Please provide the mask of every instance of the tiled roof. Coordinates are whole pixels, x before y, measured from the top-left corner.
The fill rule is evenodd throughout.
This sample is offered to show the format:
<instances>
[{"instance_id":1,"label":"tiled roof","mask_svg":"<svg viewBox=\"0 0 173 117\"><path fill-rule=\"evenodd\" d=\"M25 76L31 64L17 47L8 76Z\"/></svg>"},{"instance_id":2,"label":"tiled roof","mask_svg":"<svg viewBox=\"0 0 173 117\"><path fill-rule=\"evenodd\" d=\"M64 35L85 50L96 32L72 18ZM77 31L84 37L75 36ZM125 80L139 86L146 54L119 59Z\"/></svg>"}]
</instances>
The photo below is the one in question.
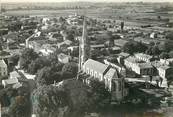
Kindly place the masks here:
<instances>
[{"instance_id":1,"label":"tiled roof","mask_svg":"<svg viewBox=\"0 0 173 117\"><path fill-rule=\"evenodd\" d=\"M112 68L110 68L107 73L106 73L104 77L109 78L118 78L118 75L116 70Z\"/></svg>"},{"instance_id":2,"label":"tiled roof","mask_svg":"<svg viewBox=\"0 0 173 117\"><path fill-rule=\"evenodd\" d=\"M95 71L100 72L98 73L103 73L108 69L108 65L106 65L100 62L90 59L88 59L84 64L84 66Z\"/></svg>"}]
</instances>

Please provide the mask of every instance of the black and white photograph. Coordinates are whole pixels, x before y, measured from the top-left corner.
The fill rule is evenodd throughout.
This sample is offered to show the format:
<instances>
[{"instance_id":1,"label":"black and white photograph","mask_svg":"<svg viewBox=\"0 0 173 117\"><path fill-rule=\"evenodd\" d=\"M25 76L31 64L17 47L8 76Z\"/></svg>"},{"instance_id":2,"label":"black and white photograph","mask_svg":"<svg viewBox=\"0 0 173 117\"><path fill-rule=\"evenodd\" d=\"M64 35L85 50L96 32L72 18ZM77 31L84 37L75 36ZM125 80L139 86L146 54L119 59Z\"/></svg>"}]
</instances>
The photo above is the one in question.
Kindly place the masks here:
<instances>
[{"instance_id":1,"label":"black and white photograph","mask_svg":"<svg viewBox=\"0 0 173 117\"><path fill-rule=\"evenodd\" d=\"M173 0L0 0L0 117L173 117Z\"/></svg>"}]
</instances>

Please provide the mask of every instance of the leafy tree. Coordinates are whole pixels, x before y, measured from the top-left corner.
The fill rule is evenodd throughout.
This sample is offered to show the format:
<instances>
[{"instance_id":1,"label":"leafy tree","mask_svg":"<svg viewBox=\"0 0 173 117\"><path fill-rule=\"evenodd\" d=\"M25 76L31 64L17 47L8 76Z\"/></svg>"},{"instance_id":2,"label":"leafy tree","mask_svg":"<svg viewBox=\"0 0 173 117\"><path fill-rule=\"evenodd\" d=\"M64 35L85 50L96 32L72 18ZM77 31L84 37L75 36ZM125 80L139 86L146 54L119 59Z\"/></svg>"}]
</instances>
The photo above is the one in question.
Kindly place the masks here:
<instances>
[{"instance_id":1,"label":"leafy tree","mask_svg":"<svg viewBox=\"0 0 173 117\"><path fill-rule=\"evenodd\" d=\"M163 52L160 54L160 58L163 59L168 59L169 58L169 54L165 52Z\"/></svg>"},{"instance_id":2,"label":"leafy tree","mask_svg":"<svg viewBox=\"0 0 173 117\"><path fill-rule=\"evenodd\" d=\"M68 110L65 110L65 108L68 104L67 94L63 91L58 89L58 88L51 85L46 86L44 85L39 87L32 93L31 99L32 98L33 109L33 113L37 114L38 117L59 117L61 112L59 111L63 111L62 109L64 109L65 112L66 111Z\"/></svg>"},{"instance_id":3,"label":"leafy tree","mask_svg":"<svg viewBox=\"0 0 173 117\"><path fill-rule=\"evenodd\" d=\"M100 50L99 49L95 49L91 51L91 58L95 60L97 59L98 56L99 58L100 54Z\"/></svg>"},{"instance_id":4,"label":"leafy tree","mask_svg":"<svg viewBox=\"0 0 173 117\"><path fill-rule=\"evenodd\" d=\"M40 57L36 59L31 62L28 67L28 72L32 74L38 73L37 72L37 71L46 66L50 65L50 61L46 58L44 57Z\"/></svg>"},{"instance_id":5,"label":"leafy tree","mask_svg":"<svg viewBox=\"0 0 173 117\"><path fill-rule=\"evenodd\" d=\"M155 47L150 46L146 51L145 53L151 55L159 55L161 51L160 51L158 46L153 46Z\"/></svg>"},{"instance_id":6,"label":"leafy tree","mask_svg":"<svg viewBox=\"0 0 173 117\"><path fill-rule=\"evenodd\" d=\"M31 116L29 112L30 112L30 108L29 99L23 96L16 96L11 104L9 108L9 113L11 117L30 117Z\"/></svg>"},{"instance_id":7,"label":"leafy tree","mask_svg":"<svg viewBox=\"0 0 173 117\"><path fill-rule=\"evenodd\" d=\"M17 55L13 55L10 59L9 57L9 61L11 61L12 65L13 66L17 65L19 60L19 55L15 54Z\"/></svg>"},{"instance_id":8,"label":"leafy tree","mask_svg":"<svg viewBox=\"0 0 173 117\"><path fill-rule=\"evenodd\" d=\"M169 52L173 50L173 41L171 40L166 40L158 46L160 48L158 49L165 52Z\"/></svg>"},{"instance_id":9,"label":"leafy tree","mask_svg":"<svg viewBox=\"0 0 173 117\"><path fill-rule=\"evenodd\" d=\"M27 48L23 50L21 55L20 58L20 67L23 69L27 70L30 63L37 58L38 58L38 54L36 52L35 53L33 49Z\"/></svg>"},{"instance_id":10,"label":"leafy tree","mask_svg":"<svg viewBox=\"0 0 173 117\"><path fill-rule=\"evenodd\" d=\"M170 51L169 53L169 57L172 58L173 58L173 51Z\"/></svg>"},{"instance_id":11,"label":"leafy tree","mask_svg":"<svg viewBox=\"0 0 173 117\"><path fill-rule=\"evenodd\" d=\"M61 81L61 72L57 72L53 71L51 67L46 67L42 68L42 69L38 71L36 79L37 85L45 85L43 84L47 85L55 83L53 82L55 81L59 81L57 82Z\"/></svg>"},{"instance_id":12,"label":"leafy tree","mask_svg":"<svg viewBox=\"0 0 173 117\"><path fill-rule=\"evenodd\" d=\"M72 75L71 76L71 77L75 77L77 75L78 67L76 63L72 62L68 63L67 63L63 66L62 71L63 72L67 72Z\"/></svg>"},{"instance_id":13,"label":"leafy tree","mask_svg":"<svg viewBox=\"0 0 173 117\"><path fill-rule=\"evenodd\" d=\"M92 80L91 79L90 84L92 91L93 95L92 93L91 99L92 97L96 106L96 108L100 108L105 107L105 105L109 104L110 95L109 91L105 88L105 84L104 83L97 80Z\"/></svg>"},{"instance_id":14,"label":"leafy tree","mask_svg":"<svg viewBox=\"0 0 173 117\"><path fill-rule=\"evenodd\" d=\"M166 39L173 40L173 32L167 32L166 35Z\"/></svg>"},{"instance_id":15,"label":"leafy tree","mask_svg":"<svg viewBox=\"0 0 173 117\"><path fill-rule=\"evenodd\" d=\"M124 45L122 49L123 49L123 51L128 53L131 54L135 53L136 52L145 52L147 48L148 47L144 44L141 43L143 42L138 42L130 41L128 42Z\"/></svg>"}]
</instances>

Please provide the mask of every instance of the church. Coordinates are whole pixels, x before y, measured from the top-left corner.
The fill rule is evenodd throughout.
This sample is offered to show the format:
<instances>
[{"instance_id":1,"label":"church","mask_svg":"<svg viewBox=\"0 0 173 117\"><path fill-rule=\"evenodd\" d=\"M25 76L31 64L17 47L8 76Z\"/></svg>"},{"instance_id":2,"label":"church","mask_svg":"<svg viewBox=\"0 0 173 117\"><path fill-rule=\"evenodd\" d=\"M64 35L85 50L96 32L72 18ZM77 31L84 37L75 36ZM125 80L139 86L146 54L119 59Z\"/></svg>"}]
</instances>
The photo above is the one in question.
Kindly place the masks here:
<instances>
[{"instance_id":1,"label":"church","mask_svg":"<svg viewBox=\"0 0 173 117\"><path fill-rule=\"evenodd\" d=\"M87 81L93 79L98 79L100 82L104 82L105 86L111 93L111 101L116 102L121 102L128 93L128 91L125 87L125 83L124 78L118 76L118 74L117 70L108 65L102 63L94 60L90 59L90 43L87 37L87 30L86 17L84 17L83 30L83 32L82 37L79 43L79 72L85 73L91 77L89 79L85 79L85 82L89 82Z\"/></svg>"}]
</instances>

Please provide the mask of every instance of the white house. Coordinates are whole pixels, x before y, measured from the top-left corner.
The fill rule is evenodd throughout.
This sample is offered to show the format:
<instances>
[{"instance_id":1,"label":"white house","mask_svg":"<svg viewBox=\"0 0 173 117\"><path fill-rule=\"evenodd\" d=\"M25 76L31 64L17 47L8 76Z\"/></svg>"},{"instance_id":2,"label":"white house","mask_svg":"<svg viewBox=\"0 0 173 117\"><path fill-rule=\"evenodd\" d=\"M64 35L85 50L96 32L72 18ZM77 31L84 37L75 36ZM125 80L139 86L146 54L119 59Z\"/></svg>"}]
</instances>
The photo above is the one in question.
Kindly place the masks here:
<instances>
[{"instance_id":1,"label":"white house","mask_svg":"<svg viewBox=\"0 0 173 117\"><path fill-rule=\"evenodd\" d=\"M17 78L12 78L14 79L10 79L2 80L2 84L4 87L4 88L8 86L11 86L20 82L18 80Z\"/></svg>"},{"instance_id":2,"label":"white house","mask_svg":"<svg viewBox=\"0 0 173 117\"><path fill-rule=\"evenodd\" d=\"M154 69L151 63L149 62L144 62L134 57L129 57L124 60L124 65L128 68L129 68L136 73L140 75L153 75L154 73Z\"/></svg>"},{"instance_id":3,"label":"white house","mask_svg":"<svg viewBox=\"0 0 173 117\"><path fill-rule=\"evenodd\" d=\"M138 53L134 55L137 59L142 60L140 61L150 62L153 57L149 55L141 53Z\"/></svg>"},{"instance_id":4,"label":"white house","mask_svg":"<svg viewBox=\"0 0 173 117\"><path fill-rule=\"evenodd\" d=\"M72 57L63 53L60 53L58 56L58 60L62 63L68 63L70 60L71 58Z\"/></svg>"}]
</instances>

